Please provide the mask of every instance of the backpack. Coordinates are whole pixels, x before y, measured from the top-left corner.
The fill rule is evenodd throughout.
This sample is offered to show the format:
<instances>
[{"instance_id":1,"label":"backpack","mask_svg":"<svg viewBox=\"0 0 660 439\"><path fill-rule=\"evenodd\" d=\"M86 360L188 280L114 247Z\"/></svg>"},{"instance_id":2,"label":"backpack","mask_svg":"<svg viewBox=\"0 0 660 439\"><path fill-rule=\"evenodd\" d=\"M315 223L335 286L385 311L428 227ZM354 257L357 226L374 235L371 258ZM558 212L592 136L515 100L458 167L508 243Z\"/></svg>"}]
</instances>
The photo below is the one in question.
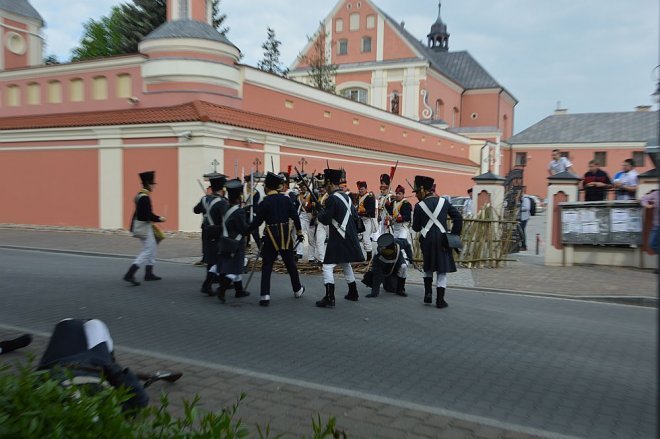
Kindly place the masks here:
<instances>
[{"instance_id":1,"label":"backpack","mask_svg":"<svg viewBox=\"0 0 660 439\"><path fill-rule=\"evenodd\" d=\"M530 203L530 215L532 216L536 216L536 203L534 199L530 197L525 197L529 199Z\"/></svg>"}]
</instances>

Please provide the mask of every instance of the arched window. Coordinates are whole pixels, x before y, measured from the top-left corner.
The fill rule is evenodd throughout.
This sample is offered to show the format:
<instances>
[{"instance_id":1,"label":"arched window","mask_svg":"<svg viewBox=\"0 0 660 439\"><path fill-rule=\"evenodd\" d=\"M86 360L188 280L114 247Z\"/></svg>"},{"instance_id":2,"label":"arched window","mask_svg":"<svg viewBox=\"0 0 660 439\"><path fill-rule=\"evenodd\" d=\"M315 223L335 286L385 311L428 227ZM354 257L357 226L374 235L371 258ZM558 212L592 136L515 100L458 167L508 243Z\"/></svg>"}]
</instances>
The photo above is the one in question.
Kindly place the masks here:
<instances>
[{"instance_id":1,"label":"arched window","mask_svg":"<svg viewBox=\"0 0 660 439\"><path fill-rule=\"evenodd\" d=\"M366 103L368 102L368 90L361 88L351 88L342 90L341 95L350 99L357 102Z\"/></svg>"},{"instance_id":2,"label":"arched window","mask_svg":"<svg viewBox=\"0 0 660 439\"><path fill-rule=\"evenodd\" d=\"M445 115L444 114L444 103L441 99L437 99L439 100L436 100L435 109L435 119L437 120L444 119Z\"/></svg>"},{"instance_id":3,"label":"arched window","mask_svg":"<svg viewBox=\"0 0 660 439\"><path fill-rule=\"evenodd\" d=\"M92 96L94 100L106 100L108 97L108 82L106 76L98 76L93 78Z\"/></svg>"},{"instance_id":4,"label":"arched window","mask_svg":"<svg viewBox=\"0 0 660 439\"><path fill-rule=\"evenodd\" d=\"M27 87L27 101L28 105L41 105L41 87L39 83L29 83Z\"/></svg>"},{"instance_id":5,"label":"arched window","mask_svg":"<svg viewBox=\"0 0 660 439\"><path fill-rule=\"evenodd\" d=\"M55 80L48 82L48 90L47 94L48 98L48 103L62 103L62 85L60 81Z\"/></svg>"},{"instance_id":6,"label":"arched window","mask_svg":"<svg viewBox=\"0 0 660 439\"><path fill-rule=\"evenodd\" d=\"M20 86L13 84L7 86L6 91L6 106L10 107L21 106L20 91Z\"/></svg>"},{"instance_id":7,"label":"arched window","mask_svg":"<svg viewBox=\"0 0 660 439\"><path fill-rule=\"evenodd\" d=\"M132 96L132 88L131 75L126 73L117 75L117 81L116 90L117 98L128 98Z\"/></svg>"},{"instance_id":8,"label":"arched window","mask_svg":"<svg viewBox=\"0 0 660 439\"><path fill-rule=\"evenodd\" d=\"M70 79L69 88L70 86L69 93L69 100L72 102L80 102L84 101L84 80L80 78Z\"/></svg>"}]
</instances>

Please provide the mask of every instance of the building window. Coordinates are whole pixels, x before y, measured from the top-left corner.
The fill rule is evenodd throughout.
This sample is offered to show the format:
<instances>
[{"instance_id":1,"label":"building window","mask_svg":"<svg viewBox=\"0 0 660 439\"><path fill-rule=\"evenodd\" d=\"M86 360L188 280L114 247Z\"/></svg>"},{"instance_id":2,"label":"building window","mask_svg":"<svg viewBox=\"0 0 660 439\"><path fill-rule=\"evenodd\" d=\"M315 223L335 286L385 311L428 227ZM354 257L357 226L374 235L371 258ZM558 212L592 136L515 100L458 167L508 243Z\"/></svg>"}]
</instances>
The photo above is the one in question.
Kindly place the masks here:
<instances>
[{"instance_id":1,"label":"building window","mask_svg":"<svg viewBox=\"0 0 660 439\"><path fill-rule=\"evenodd\" d=\"M132 95L132 85L131 78L130 74L119 74L117 77L117 81L116 90L117 98L130 98Z\"/></svg>"},{"instance_id":2,"label":"building window","mask_svg":"<svg viewBox=\"0 0 660 439\"><path fill-rule=\"evenodd\" d=\"M28 105L41 105L41 88L40 84L36 83L30 83L27 87L27 101Z\"/></svg>"},{"instance_id":3,"label":"building window","mask_svg":"<svg viewBox=\"0 0 660 439\"><path fill-rule=\"evenodd\" d=\"M92 87L92 96L94 100L106 100L108 97L108 87L107 78L104 76L100 76L93 78Z\"/></svg>"},{"instance_id":4,"label":"building window","mask_svg":"<svg viewBox=\"0 0 660 439\"><path fill-rule=\"evenodd\" d=\"M363 37L362 40L362 51L363 53L367 53L371 52L372 48L372 41L371 37Z\"/></svg>"},{"instance_id":5,"label":"building window","mask_svg":"<svg viewBox=\"0 0 660 439\"><path fill-rule=\"evenodd\" d=\"M16 107L21 105L20 92L20 87L17 85L9 85L6 90L6 106L12 107Z\"/></svg>"},{"instance_id":6,"label":"building window","mask_svg":"<svg viewBox=\"0 0 660 439\"><path fill-rule=\"evenodd\" d=\"M343 19L337 19L335 23L335 31L338 33L343 32L344 28L344 23Z\"/></svg>"},{"instance_id":7,"label":"building window","mask_svg":"<svg viewBox=\"0 0 660 439\"><path fill-rule=\"evenodd\" d=\"M353 13L352 15L351 13L349 20L350 20L349 25L349 30L352 31L358 31L360 28L360 14L358 13Z\"/></svg>"},{"instance_id":8,"label":"building window","mask_svg":"<svg viewBox=\"0 0 660 439\"><path fill-rule=\"evenodd\" d=\"M342 91L342 96L346 97L354 101L363 103L367 104L368 92L366 89L356 88L350 88Z\"/></svg>"},{"instance_id":9,"label":"building window","mask_svg":"<svg viewBox=\"0 0 660 439\"><path fill-rule=\"evenodd\" d=\"M438 120L444 119L444 102L440 99L439 98L436 102L435 107L435 119Z\"/></svg>"},{"instance_id":10,"label":"building window","mask_svg":"<svg viewBox=\"0 0 660 439\"><path fill-rule=\"evenodd\" d=\"M633 152L633 160L636 167L641 167L645 166L645 153L642 151L637 151Z\"/></svg>"},{"instance_id":11,"label":"building window","mask_svg":"<svg viewBox=\"0 0 660 439\"><path fill-rule=\"evenodd\" d=\"M55 103L57 104L62 103L63 98L62 97L62 85L60 81L50 81L48 84L48 103Z\"/></svg>"},{"instance_id":12,"label":"building window","mask_svg":"<svg viewBox=\"0 0 660 439\"><path fill-rule=\"evenodd\" d=\"M80 102L84 101L84 83L82 79L78 78L76 79L72 79L70 82L69 98L71 102Z\"/></svg>"},{"instance_id":13,"label":"building window","mask_svg":"<svg viewBox=\"0 0 660 439\"><path fill-rule=\"evenodd\" d=\"M13 32L8 32L6 40L6 46L9 50L11 52L17 55L22 55L26 53L27 49L27 44L25 38L17 33Z\"/></svg>"},{"instance_id":14,"label":"building window","mask_svg":"<svg viewBox=\"0 0 660 439\"><path fill-rule=\"evenodd\" d=\"M607 153L605 152L595 152L594 155L594 160L601 166L607 166Z\"/></svg>"},{"instance_id":15,"label":"building window","mask_svg":"<svg viewBox=\"0 0 660 439\"><path fill-rule=\"evenodd\" d=\"M338 54L341 55L346 55L348 52L348 40L344 39L340 40L339 41L338 50Z\"/></svg>"},{"instance_id":16,"label":"building window","mask_svg":"<svg viewBox=\"0 0 660 439\"><path fill-rule=\"evenodd\" d=\"M526 166L527 162L527 152L517 152L515 158L515 165L518 166Z\"/></svg>"},{"instance_id":17,"label":"building window","mask_svg":"<svg viewBox=\"0 0 660 439\"><path fill-rule=\"evenodd\" d=\"M376 16L374 15L368 15L366 19L366 25L367 29L374 29L376 26Z\"/></svg>"}]
</instances>

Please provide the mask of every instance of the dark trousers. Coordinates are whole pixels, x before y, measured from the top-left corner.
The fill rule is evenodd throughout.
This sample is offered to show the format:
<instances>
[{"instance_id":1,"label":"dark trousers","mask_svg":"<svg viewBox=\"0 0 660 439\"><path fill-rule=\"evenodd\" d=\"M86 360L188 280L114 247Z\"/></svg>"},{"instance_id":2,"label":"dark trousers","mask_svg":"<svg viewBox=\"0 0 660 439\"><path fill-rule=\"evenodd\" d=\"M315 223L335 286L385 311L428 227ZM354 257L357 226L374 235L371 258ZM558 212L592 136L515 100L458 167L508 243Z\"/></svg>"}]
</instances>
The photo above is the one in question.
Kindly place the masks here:
<instances>
[{"instance_id":1,"label":"dark trousers","mask_svg":"<svg viewBox=\"0 0 660 439\"><path fill-rule=\"evenodd\" d=\"M284 250L276 251L271 241L266 238L262 246L262 262L261 285L261 296L270 294L270 284L273 265L279 253L286 267L291 280L291 284L294 292L298 291L302 288L293 250Z\"/></svg>"},{"instance_id":2,"label":"dark trousers","mask_svg":"<svg viewBox=\"0 0 660 439\"><path fill-rule=\"evenodd\" d=\"M521 219L520 224L521 236L522 248L527 248L526 229L527 224L528 220L522 221Z\"/></svg>"}]
</instances>

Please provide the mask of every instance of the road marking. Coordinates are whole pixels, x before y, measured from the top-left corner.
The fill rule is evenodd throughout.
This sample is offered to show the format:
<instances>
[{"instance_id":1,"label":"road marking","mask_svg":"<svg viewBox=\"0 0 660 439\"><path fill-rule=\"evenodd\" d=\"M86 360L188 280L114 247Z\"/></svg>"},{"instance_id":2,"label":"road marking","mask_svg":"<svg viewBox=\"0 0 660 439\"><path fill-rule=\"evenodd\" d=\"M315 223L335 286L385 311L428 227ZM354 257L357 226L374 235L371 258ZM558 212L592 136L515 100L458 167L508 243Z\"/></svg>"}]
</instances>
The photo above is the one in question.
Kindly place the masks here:
<instances>
[{"instance_id":1,"label":"road marking","mask_svg":"<svg viewBox=\"0 0 660 439\"><path fill-rule=\"evenodd\" d=\"M329 386L306 381L253 371L246 369L187 358L119 345L114 345L117 351L185 364L228 373L284 384L302 387L308 389L341 395L389 405L405 409L425 412L430 414L448 417L505 430L552 439L578 439L577 437L564 435L552 432L499 421L495 419L478 416L386 397L378 395L337 387ZM0 324L0 329L32 334L40 337L49 338L51 334L19 326Z\"/></svg>"}]
</instances>

